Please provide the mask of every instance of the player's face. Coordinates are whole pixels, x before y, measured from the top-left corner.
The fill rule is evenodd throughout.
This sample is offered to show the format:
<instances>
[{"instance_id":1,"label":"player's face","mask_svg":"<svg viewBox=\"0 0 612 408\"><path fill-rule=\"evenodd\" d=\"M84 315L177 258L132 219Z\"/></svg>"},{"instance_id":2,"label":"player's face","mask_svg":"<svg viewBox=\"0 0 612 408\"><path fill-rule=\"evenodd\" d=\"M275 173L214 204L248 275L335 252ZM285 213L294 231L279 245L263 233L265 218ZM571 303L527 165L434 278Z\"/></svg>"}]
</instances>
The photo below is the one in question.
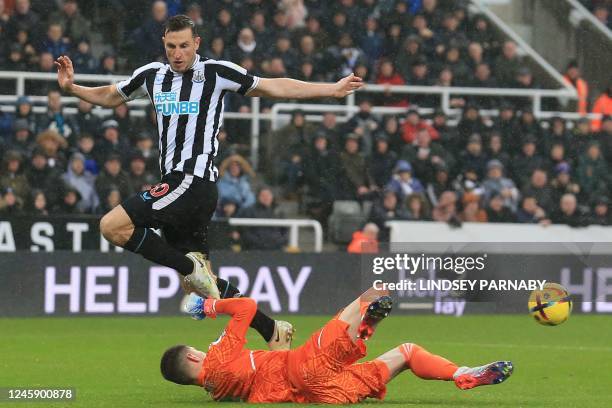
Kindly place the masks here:
<instances>
[{"instance_id":1,"label":"player's face","mask_svg":"<svg viewBox=\"0 0 612 408\"><path fill-rule=\"evenodd\" d=\"M185 72L193 63L195 56L200 44L200 37L193 37L191 30L189 28L179 31L167 32L163 38L163 40L167 58L172 69L177 72Z\"/></svg>"}]
</instances>

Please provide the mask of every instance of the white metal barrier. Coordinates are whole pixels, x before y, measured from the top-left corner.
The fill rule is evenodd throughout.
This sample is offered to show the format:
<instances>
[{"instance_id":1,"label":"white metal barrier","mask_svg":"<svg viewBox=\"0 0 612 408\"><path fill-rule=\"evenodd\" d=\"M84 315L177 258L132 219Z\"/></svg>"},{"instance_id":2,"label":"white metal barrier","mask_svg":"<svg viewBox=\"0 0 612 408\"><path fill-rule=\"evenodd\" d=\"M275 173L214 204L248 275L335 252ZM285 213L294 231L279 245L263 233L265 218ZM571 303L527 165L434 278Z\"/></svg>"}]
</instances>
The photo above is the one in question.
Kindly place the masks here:
<instances>
[{"instance_id":1,"label":"white metal barrier","mask_svg":"<svg viewBox=\"0 0 612 408\"><path fill-rule=\"evenodd\" d=\"M314 232L314 248L315 252L321 252L323 243L323 234L321 225L317 220L303 219L271 219L249 218L230 218L228 221L230 225L248 227L282 227L289 228L289 245L295 248L299 248L299 228L306 227L313 228Z\"/></svg>"},{"instance_id":2,"label":"white metal barrier","mask_svg":"<svg viewBox=\"0 0 612 408\"><path fill-rule=\"evenodd\" d=\"M600 21L586 8L577 0L566 0L566 2L570 4L576 13L578 14L577 21L585 19L599 30L603 34L607 37L609 41L612 41L612 31L605 25Z\"/></svg>"},{"instance_id":3,"label":"white metal barrier","mask_svg":"<svg viewBox=\"0 0 612 408\"><path fill-rule=\"evenodd\" d=\"M548 118L556 115L568 120L576 119L581 116L573 112L550 112L542 111L542 98L576 98L576 92L571 86L558 89L525 89L503 88L448 87L438 86L397 86L366 84L360 92L365 92L378 94L389 92L396 94L417 94L440 95L442 108L447 115L459 115L461 110L451 108L451 96L527 97L533 99L533 113L538 118ZM272 121L272 128L277 129L280 119L286 119L290 116L286 112L297 109L320 114L308 116L308 120L321 121L323 112L336 112L340 114L338 121L343 122L349 119L357 109L354 93L345 98L345 103L336 105L322 104L278 103L273 106L270 112L262 112L259 97L251 98L250 112L224 112L225 119L251 120L251 162L257 168L261 120ZM55 82L57 78L56 73L45 73L6 71L0 73L0 79L11 79L17 82L16 95L0 95L0 110L13 113L18 97L24 94L26 80L47 81ZM75 74L75 82L110 84L123 80L125 76L105 75ZM137 117L145 116L144 108L151 104L146 98L130 102L130 106L138 108L132 110L132 114ZM374 106L372 111L376 114L403 114L408 108ZM62 99L66 105L65 112L69 114L77 113L75 106L79 99L75 97L66 97ZM46 96L30 96L31 100L38 104L46 103ZM95 108L94 113L100 115L109 115L111 110ZM481 110L482 115L495 116L499 113L495 110ZM45 106L35 106L34 111L39 114L45 111ZM429 114L433 110L429 108L420 109L421 114ZM593 117L599 117L599 115L589 115Z\"/></svg>"}]
</instances>

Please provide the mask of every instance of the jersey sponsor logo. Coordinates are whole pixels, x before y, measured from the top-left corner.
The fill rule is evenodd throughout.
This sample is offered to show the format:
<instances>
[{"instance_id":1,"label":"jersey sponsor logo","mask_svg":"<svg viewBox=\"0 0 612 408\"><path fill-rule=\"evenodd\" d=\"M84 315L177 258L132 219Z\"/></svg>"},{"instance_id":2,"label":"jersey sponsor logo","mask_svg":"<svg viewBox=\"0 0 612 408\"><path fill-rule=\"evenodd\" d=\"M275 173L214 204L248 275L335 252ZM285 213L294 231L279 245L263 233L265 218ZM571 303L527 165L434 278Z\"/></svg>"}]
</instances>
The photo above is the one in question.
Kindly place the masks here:
<instances>
[{"instance_id":1,"label":"jersey sponsor logo","mask_svg":"<svg viewBox=\"0 0 612 408\"><path fill-rule=\"evenodd\" d=\"M199 102L185 101L178 101L178 96L176 92L159 92L154 94L154 99L156 112L165 116L191 114L198 114L200 110L200 106Z\"/></svg>"},{"instance_id":2,"label":"jersey sponsor logo","mask_svg":"<svg viewBox=\"0 0 612 408\"><path fill-rule=\"evenodd\" d=\"M195 70L192 79L192 81L196 83L200 83L204 81L204 71L202 70L197 70L196 72Z\"/></svg>"}]
</instances>

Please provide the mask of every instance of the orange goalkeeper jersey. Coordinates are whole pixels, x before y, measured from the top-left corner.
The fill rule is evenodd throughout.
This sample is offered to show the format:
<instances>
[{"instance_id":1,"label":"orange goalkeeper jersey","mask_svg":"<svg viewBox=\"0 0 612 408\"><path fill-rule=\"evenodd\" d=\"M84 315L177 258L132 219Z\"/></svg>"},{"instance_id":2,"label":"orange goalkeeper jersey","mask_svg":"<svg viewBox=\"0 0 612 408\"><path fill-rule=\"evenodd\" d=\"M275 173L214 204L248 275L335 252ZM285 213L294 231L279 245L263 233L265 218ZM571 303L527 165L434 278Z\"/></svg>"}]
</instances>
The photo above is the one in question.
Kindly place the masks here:
<instances>
[{"instance_id":1,"label":"orange goalkeeper jersey","mask_svg":"<svg viewBox=\"0 0 612 408\"><path fill-rule=\"evenodd\" d=\"M199 375L199 384L210 392L214 400L240 400L256 403L294 402L345 403L358 402L368 397L383 398L386 391L385 385L388 372L383 362L375 361L353 364L366 354L364 342L355 343L350 339L346 331L348 325L336 319L331 320L319 331L313 334L306 344L290 351L253 351L243 348L246 342L245 335L256 309L255 301L247 298L234 298L214 301L216 312L230 314L232 318L219 339L211 344Z\"/></svg>"}]
</instances>

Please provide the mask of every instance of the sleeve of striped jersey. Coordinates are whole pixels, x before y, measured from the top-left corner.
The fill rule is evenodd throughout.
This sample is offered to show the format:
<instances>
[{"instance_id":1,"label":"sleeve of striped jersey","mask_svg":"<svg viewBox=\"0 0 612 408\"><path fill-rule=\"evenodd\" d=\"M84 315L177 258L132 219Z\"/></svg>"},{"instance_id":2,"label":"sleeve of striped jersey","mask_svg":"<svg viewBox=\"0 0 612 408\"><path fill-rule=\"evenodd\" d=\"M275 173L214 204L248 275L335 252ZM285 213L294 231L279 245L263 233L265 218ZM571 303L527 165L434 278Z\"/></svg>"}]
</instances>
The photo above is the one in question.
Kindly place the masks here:
<instances>
[{"instance_id":1,"label":"sleeve of striped jersey","mask_svg":"<svg viewBox=\"0 0 612 408\"><path fill-rule=\"evenodd\" d=\"M130 78L117 83L116 86L117 90L125 101L129 101L144 97L147 93L145 79L148 70L156 67L156 63L151 63L136 69Z\"/></svg>"},{"instance_id":2,"label":"sleeve of striped jersey","mask_svg":"<svg viewBox=\"0 0 612 408\"><path fill-rule=\"evenodd\" d=\"M227 61L216 61L216 70L217 74L222 80L222 88L244 95L252 89L256 88L260 78L249 74L245 69L234 63Z\"/></svg>"}]
</instances>

